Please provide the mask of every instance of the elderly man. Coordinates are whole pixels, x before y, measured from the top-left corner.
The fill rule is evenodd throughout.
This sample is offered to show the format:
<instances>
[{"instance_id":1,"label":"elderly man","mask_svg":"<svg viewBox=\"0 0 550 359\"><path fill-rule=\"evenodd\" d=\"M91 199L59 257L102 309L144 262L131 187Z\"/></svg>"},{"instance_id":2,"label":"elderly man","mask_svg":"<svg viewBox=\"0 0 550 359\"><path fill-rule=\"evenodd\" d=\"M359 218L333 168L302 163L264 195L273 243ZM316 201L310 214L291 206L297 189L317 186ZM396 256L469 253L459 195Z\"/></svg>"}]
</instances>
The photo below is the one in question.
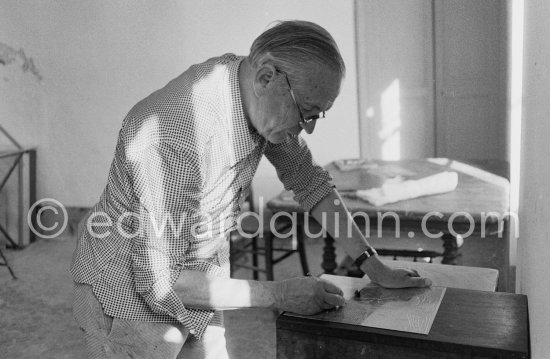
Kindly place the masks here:
<instances>
[{"instance_id":1,"label":"elderly man","mask_svg":"<svg viewBox=\"0 0 550 359\"><path fill-rule=\"evenodd\" d=\"M348 228L349 215L327 172L313 162L310 152L300 134L302 130L310 135L338 96L345 69L339 50L328 32L316 24L300 21L279 22L259 36L253 43L248 58L227 54L194 66L134 106L123 121L106 187L98 203L93 207L81 228L71 270L75 283L74 315L86 336L89 355L94 358L227 358L221 310L234 308L261 307L311 314L345 304L341 290L328 282L312 277L294 278L277 282L267 282L231 279L228 274L229 251L228 236L235 227L238 214L262 155L269 159L287 189L292 189L301 205L320 221L323 212L329 212L326 229L334 235L337 227ZM426 286L431 283L413 271L391 269L382 263L356 226L334 238L372 280L386 287Z\"/></svg>"}]
</instances>

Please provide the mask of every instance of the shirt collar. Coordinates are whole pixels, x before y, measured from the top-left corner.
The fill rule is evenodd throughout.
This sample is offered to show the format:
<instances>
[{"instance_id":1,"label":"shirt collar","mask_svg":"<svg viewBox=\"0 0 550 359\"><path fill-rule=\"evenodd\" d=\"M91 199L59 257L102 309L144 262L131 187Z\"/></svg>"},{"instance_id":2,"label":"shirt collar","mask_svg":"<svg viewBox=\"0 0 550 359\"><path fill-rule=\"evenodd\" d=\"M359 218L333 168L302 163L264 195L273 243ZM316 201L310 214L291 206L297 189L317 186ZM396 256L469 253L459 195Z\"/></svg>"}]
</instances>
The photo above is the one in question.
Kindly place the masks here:
<instances>
[{"instance_id":1,"label":"shirt collar","mask_svg":"<svg viewBox=\"0 0 550 359\"><path fill-rule=\"evenodd\" d=\"M239 67L244 57L240 57L235 61L231 62L228 67L229 71L229 84L231 100L231 116L228 130L232 138L233 150L231 156L231 164L233 165L249 155L254 149L261 142L262 138L257 131L250 126L246 118L243 107L238 77Z\"/></svg>"}]
</instances>

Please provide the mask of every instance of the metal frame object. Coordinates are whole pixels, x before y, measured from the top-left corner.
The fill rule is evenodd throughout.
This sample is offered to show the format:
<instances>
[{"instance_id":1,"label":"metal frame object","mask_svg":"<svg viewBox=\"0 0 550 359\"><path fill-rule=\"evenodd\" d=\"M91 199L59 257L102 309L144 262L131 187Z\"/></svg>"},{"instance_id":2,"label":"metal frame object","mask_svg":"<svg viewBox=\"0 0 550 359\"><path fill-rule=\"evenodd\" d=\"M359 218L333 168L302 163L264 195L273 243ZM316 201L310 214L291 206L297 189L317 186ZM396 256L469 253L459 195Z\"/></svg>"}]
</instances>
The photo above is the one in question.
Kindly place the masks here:
<instances>
[{"instance_id":1,"label":"metal frame object","mask_svg":"<svg viewBox=\"0 0 550 359\"><path fill-rule=\"evenodd\" d=\"M15 157L8 171L4 176L0 177L0 191L2 190L15 170L18 169L18 214L19 212L18 225L20 236L25 227L25 216L22 216L24 199L23 192L23 169L22 162L23 156L27 155L29 159L29 197L30 203L36 202L36 150L32 148L23 148L0 124L0 132L17 148L4 152L0 152L0 159ZM11 237L6 228L0 223L0 233L8 240L10 248L19 249L23 247ZM3 261L0 266L6 266L14 279L17 279L3 252L0 247L0 257ZM30 234L30 242L34 241L35 237L33 231Z\"/></svg>"}]
</instances>

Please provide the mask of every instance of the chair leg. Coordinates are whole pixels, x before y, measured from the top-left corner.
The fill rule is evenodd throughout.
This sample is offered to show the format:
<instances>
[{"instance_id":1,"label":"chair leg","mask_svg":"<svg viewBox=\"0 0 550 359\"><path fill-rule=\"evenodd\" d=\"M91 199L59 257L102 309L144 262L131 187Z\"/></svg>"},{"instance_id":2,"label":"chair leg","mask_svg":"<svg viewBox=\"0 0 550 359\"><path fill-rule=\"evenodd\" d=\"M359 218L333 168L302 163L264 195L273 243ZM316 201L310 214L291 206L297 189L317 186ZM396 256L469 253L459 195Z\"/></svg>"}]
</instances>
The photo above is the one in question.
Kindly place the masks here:
<instances>
[{"instance_id":1,"label":"chair leg","mask_svg":"<svg viewBox=\"0 0 550 359\"><path fill-rule=\"evenodd\" d=\"M254 267L258 267L258 255L257 253L258 247L257 243L258 237L255 237L251 239L252 253L252 264ZM257 270L253 270L253 279L258 281L259 277L259 273Z\"/></svg>"},{"instance_id":2,"label":"chair leg","mask_svg":"<svg viewBox=\"0 0 550 359\"><path fill-rule=\"evenodd\" d=\"M304 276L309 274L310 273L308 264L307 259L304 240L303 236L302 236L298 234L297 237L297 249L299 253L300 260Z\"/></svg>"},{"instance_id":3,"label":"chair leg","mask_svg":"<svg viewBox=\"0 0 550 359\"><path fill-rule=\"evenodd\" d=\"M265 262L266 274L266 278L269 282L274 280L273 265L273 234L270 232L266 232L265 234L264 232L264 237L265 245L264 243L265 251Z\"/></svg>"}]
</instances>

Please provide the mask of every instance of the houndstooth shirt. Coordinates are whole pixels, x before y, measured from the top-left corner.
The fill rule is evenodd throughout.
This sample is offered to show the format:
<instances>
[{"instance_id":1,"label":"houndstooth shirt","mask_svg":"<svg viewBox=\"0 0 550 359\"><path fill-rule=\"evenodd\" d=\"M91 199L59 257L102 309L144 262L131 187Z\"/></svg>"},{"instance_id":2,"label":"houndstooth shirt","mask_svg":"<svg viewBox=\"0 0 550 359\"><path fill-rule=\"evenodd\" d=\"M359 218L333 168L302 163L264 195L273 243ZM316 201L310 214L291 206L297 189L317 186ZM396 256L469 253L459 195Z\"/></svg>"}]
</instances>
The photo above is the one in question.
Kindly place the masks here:
<instances>
[{"instance_id":1,"label":"houndstooth shirt","mask_svg":"<svg viewBox=\"0 0 550 359\"><path fill-rule=\"evenodd\" d=\"M183 323L196 338L200 338L215 311L186 308L172 286L183 269L197 270L228 277L229 257L228 235L236 226L236 220L262 155L266 156L275 167L286 189L293 189L297 199L307 211L333 190L328 173L314 162L304 141L299 136L280 144L271 144L250 127L244 115L237 72L243 57L227 54L191 67L178 77L134 106L124 119L104 192L91 212L94 224L81 232L71 268L74 281L91 285L106 314L120 318L153 322Z\"/></svg>"}]
</instances>

